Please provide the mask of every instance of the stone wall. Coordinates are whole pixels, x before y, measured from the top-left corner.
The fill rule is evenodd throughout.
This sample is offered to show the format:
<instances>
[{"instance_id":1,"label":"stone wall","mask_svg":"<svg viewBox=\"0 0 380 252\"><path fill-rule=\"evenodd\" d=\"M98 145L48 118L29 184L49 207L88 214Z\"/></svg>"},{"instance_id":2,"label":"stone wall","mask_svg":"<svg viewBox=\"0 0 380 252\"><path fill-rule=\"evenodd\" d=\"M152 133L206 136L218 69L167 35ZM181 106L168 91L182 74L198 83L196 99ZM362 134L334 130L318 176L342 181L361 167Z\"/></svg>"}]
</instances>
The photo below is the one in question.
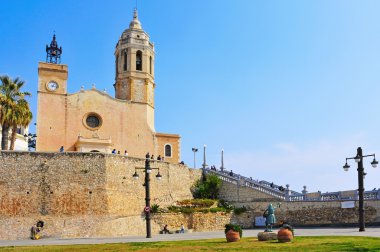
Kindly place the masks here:
<instances>
[{"instance_id":1,"label":"stone wall","mask_svg":"<svg viewBox=\"0 0 380 252\"><path fill-rule=\"evenodd\" d=\"M132 179L136 167L144 167L145 160L117 155L98 153L79 153L75 152L57 153L13 152L0 152L0 225L7 228L0 229L0 239L15 239L28 238L30 227L39 220L43 220L46 224L44 234L55 237L86 237L140 235L145 233L145 223L142 211L145 205L145 186L143 188L144 172L137 170L141 177L137 180ZM151 167L160 169L161 181L155 180L156 170L151 173L151 204L156 203L163 207L171 205L180 200L192 198L190 187L201 175L199 170L190 169L185 166L153 161Z\"/></svg>"},{"instance_id":2,"label":"stone wall","mask_svg":"<svg viewBox=\"0 0 380 252\"><path fill-rule=\"evenodd\" d=\"M137 169L140 177L137 181L132 178L135 168L143 168L145 160L141 159L102 153L79 153L75 152L57 153L13 152L0 152L0 225L5 228L0 229L0 239L25 239L29 237L29 228L39 220L45 221L44 235L50 237L112 237L145 234L145 223L143 210L145 203L144 173ZM167 214L153 215L152 234L157 234L166 223L173 229L178 229L182 222L187 229L198 231L223 230L225 224L230 222L240 224L248 229L254 226L254 218L262 215L270 200L275 205L278 201L250 188L237 187L236 184L223 182L221 194L233 200L236 207L246 206L248 211L239 215L220 213ZM281 207L275 211L278 220L286 220L296 226L345 225L354 225L358 219L358 201L355 208L342 209L340 201L307 201L303 202L281 202ZM185 166L155 161L151 161L151 167L160 169L161 181L155 180L156 170L151 173L151 203L164 208L181 200L192 198L190 188L201 175L201 171L190 169ZM380 200L365 200L365 212L367 225L380 222Z\"/></svg>"},{"instance_id":3,"label":"stone wall","mask_svg":"<svg viewBox=\"0 0 380 252\"><path fill-rule=\"evenodd\" d=\"M222 185L220 190L219 193L219 198L227 201L233 203L243 202L262 201L275 200L277 199L272 196L264 193L249 187L242 186L228 182L224 181L222 181Z\"/></svg>"},{"instance_id":4,"label":"stone wall","mask_svg":"<svg viewBox=\"0 0 380 252\"><path fill-rule=\"evenodd\" d=\"M358 201L355 202L355 208L341 208L341 201L316 201L306 202L281 202L281 206L275 210L277 221L284 220L296 226L329 226L356 225L358 222ZM247 207L248 211L238 216L235 215L233 221L240 224L245 227L254 227L254 217L262 216L269 203L269 202L242 202L235 205L240 207L244 206ZM380 225L380 200L367 200L364 202L365 210L365 217L366 225ZM272 205L277 206L278 201L274 201Z\"/></svg>"},{"instance_id":5,"label":"stone wall","mask_svg":"<svg viewBox=\"0 0 380 252\"><path fill-rule=\"evenodd\" d=\"M154 214L152 219L156 226L152 229L157 233L160 229L161 231L166 223L170 231L174 230L178 230L183 223L186 229L191 229L198 232L207 231L224 230L224 225L230 222L233 214L220 212L216 213L204 213L196 212L191 214L173 213Z\"/></svg>"}]
</instances>

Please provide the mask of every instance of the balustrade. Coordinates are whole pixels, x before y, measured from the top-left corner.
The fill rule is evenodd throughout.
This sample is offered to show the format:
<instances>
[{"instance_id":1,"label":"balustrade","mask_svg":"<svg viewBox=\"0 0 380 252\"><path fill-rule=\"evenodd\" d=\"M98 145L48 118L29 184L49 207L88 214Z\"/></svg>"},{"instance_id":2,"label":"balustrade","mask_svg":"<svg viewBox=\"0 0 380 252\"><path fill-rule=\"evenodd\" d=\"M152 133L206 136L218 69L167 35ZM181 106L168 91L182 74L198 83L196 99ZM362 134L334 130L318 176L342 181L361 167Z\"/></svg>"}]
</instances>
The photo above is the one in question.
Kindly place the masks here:
<instances>
[{"instance_id":1,"label":"balustrade","mask_svg":"<svg viewBox=\"0 0 380 252\"><path fill-rule=\"evenodd\" d=\"M207 173L211 173L215 174L223 181L245 187L251 188L282 200L291 201L335 201L339 200L343 201L352 200L356 200L357 198L353 196L347 195L342 196L342 192L319 193L319 195L315 195L315 193L312 195L304 194L294 191L290 190L287 188L282 191L279 190L280 186L276 185L276 184L261 180L262 181L255 180L236 174L230 175L229 171L217 171L206 168L205 171ZM364 192L364 200L380 200L380 189Z\"/></svg>"}]
</instances>

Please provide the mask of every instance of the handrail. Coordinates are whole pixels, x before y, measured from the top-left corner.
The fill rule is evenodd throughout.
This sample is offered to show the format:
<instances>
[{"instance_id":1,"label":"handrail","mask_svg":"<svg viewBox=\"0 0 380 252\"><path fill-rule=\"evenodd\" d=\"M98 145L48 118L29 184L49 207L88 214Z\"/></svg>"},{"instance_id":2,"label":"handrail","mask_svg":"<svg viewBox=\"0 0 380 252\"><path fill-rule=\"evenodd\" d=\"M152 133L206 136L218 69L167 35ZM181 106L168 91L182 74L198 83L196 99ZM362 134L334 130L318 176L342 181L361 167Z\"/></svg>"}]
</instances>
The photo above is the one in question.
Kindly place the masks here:
<instances>
[{"instance_id":1,"label":"handrail","mask_svg":"<svg viewBox=\"0 0 380 252\"><path fill-rule=\"evenodd\" d=\"M208 173L212 173L218 176L224 181L242 186L251 188L256 190L283 200L285 200L285 193L277 190L260 184L260 183L250 179L245 178L244 176L236 175L231 176L226 172L217 171L205 168L205 172Z\"/></svg>"},{"instance_id":2,"label":"handrail","mask_svg":"<svg viewBox=\"0 0 380 252\"><path fill-rule=\"evenodd\" d=\"M288 201L342 201L357 200L359 195L351 196L342 196L342 192L329 192L316 194L305 194L290 190L288 188L284 188L284 190L280 191L281 186L262 180L260 181L245 177L239 174L232 174L232 177L229 172L225 171L219 171L206 168L205 171L207 173L212 173L216 175L223 181L245 187L251 188L277 198ZM370 191L364 191L364 200L380 200L380 187L379 189Z\"/></svg>"}]
</instances>

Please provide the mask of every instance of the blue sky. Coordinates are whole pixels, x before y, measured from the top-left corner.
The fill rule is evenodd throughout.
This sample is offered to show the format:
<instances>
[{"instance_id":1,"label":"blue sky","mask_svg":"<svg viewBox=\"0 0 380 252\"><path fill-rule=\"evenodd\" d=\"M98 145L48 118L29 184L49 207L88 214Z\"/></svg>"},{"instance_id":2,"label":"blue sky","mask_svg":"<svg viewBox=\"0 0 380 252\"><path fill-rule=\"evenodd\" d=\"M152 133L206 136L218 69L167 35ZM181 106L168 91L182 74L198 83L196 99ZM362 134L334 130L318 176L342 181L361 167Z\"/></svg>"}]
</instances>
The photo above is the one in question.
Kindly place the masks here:
<instances>
[{"instance_id":1,"label":"blue sky","mask_svg":"<svg viewBox=\"0 0 380 252\"><path fill-rule=\"evenodd\" d=\"M220 149L225 149L225 166L248 177L263 179L284 185L289 183L292 190L301 191L304 184L311 191L337 191L357 188L357 174L354 161L349 172L343 172L344 158L356 155L356 148L362 146L365 154L378 153L380 159L379 131L380 35L380 1L295 1L211 0L206 1L148 0L138 2L139 17L143 27L155 44L156 53L155 72L156 128L158 132L177 133L182 136L182 158L189 166L193 166L192 147L198 147L197 166L201 164L203 144L207 144L207 164L220 166ZM30 101L36 117L37 66L39 61L45 61L45 45L49 43L55 30L59 45L63 47L62 63L69 65L68 89L70 93L77 92L82 85L88 90L94 82L99 90L106 88L113 97L114 69L114 49L118 38L131 21L135 1L109 1L71 0L57 1L1 1L3 11L0 17L0 74L7 74L13 77L19 76L27 82L26 89L34 94ZM380 169L373 169L368 158L365 162L366 173L365 186L368 190L379 187Z\"/></svg>"}]
</instances>

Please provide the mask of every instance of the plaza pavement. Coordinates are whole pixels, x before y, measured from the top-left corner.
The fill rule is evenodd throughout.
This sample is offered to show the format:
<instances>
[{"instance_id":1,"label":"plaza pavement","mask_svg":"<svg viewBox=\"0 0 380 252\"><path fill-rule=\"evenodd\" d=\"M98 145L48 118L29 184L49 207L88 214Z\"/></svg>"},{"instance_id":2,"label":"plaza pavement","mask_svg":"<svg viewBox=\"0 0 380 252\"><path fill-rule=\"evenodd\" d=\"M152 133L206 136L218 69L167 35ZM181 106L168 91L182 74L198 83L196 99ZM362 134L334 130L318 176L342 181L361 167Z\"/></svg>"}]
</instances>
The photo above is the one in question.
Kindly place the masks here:
<instances>
[{"instance_id":1,"label":"plaza pavement","mask_svg":"<svg viewBox=\"0 0 380 252\"><path fill-rule=\"evenodd\" d=\"M179 234L169 234L153 235L153 237L148 239L143 236L132 236L112 238L43 238L39 240L15 240L11 241L5 240L0 240L0 247L11 246L30 246L53 245L91 244L119 243L136 242L148 242L167 241L190 240L221 238L225 238L224 231L202 232L198 232ZM359 232L357 228L297 228L295 231L295 236L361 236L378 237L380 241L380 227L367 227L365 232ZM243 230L243 237L257 237L258 232L263 231L259 229L251 229L249 230ZM275 233L278 230L274 229Z\"/></svg>"}]
</instances>

